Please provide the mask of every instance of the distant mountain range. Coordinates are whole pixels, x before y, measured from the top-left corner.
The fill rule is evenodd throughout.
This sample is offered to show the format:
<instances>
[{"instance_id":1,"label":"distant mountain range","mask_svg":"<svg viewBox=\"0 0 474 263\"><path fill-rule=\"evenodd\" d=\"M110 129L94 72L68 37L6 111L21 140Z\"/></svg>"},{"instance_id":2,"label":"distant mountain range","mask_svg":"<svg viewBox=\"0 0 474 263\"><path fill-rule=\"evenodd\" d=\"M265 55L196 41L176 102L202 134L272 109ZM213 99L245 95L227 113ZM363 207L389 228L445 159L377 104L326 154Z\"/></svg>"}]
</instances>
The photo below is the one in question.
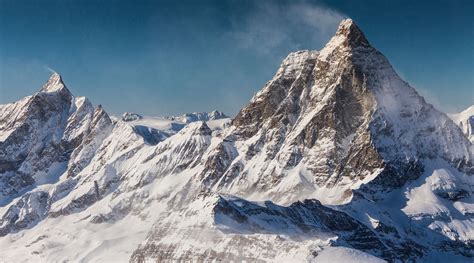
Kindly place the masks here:
<instances>
[{"instance_id":1,"label":"distant mountain range","mask_svg":"<svg viewBox=\"0 0 474 263\"><path fill-rule=\"evenodd\" d=\"M371 46L363 33L351 19L344 19L330 42L320 51L307 50L289 53L273 77L232 120L221 112L191 113L176 117L144 117L135 113L126 113L120 118L111 118L101 106L94 107L86 98L72 96L58 73L53 74L40 91L17 102L0 106L0 262L102 261L113 262L225 261L270 262L384 262L472 262L474 255L474 187L473 106L460 114L446 115L429 104L407 83L398 76L384 55Z\"/></svg>"}]
</instances>

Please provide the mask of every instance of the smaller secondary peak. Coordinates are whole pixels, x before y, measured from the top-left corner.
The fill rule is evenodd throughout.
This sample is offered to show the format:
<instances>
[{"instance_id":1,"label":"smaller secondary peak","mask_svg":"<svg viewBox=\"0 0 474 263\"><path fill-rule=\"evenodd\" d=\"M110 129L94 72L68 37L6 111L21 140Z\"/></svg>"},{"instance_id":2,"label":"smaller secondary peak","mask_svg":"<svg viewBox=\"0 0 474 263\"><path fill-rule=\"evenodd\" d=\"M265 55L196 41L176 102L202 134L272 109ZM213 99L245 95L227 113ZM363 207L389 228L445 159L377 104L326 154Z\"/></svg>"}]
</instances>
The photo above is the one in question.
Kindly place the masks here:
<instances>
[{"instance_id":1,"label":"smaller secondary peak","mask_svg":"<svg viewBox=\"0 0 474 263\"><path fill-rule=\"evenodd\" d=\"M222 112L217 110L215 110L211 112L207 115L209 115L209 119L212 120L227 118L228 118L228 116Z\"/></svg>"},{"instance_id":2,"label":"smaller secondary peak","mask_svg":"<svg viewBox=\"0 0 474 263\"><path fill-rule=\"evenodd\" d=\"M40 91L41 92L47 92L45 93L55 92L63 90L68 91L66 92L70 93L67 89L64 83L60 74L56 72L54 72L50 77L46 83L45 83Z\"/></svg>"},{"instance_id":3,"label":"smaller secondary peak","mask_svg":"<svg viewBox=\"0 0 474 263\"><path fill-rule=\"evenodd\" d=\"M347 39L349 45L354 46L368 46L370 45L364 34L352 19L348 18L343 20L342 20L338 28L335 36L338 37L342 37L341 36Z\"/></svg>"}]
</instances>

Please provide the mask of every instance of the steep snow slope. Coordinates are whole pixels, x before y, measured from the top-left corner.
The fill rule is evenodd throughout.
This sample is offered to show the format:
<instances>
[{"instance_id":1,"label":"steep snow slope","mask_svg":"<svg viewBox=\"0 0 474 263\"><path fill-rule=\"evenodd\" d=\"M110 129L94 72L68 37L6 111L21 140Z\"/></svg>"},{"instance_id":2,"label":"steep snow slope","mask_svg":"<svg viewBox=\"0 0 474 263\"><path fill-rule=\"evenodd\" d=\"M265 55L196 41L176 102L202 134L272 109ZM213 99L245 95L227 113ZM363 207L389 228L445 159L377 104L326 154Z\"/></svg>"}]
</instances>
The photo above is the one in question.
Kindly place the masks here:
<instances>
[{"instance_id":1,"label":"steep snow slope","mask_svg":"<svg viewBox=\"0 0 474 263\"><path fill-rule=\"evenodd\" d=\"M474 142L474 105L471 106L465 110L459 113L449 115L454 122L460 127L463 132L471 141L472 142Z\"/></svg>"},{"instance_id":2,"label":"steep snow slope","mask_svg":"<svg viewBox=\"0 0 474 263\"><path fill-rule=\"evenodd\" d=\"M54 74L52 78L55 107L45 116L63 116L58 127L78 127L54 129L61 141L78 142L52 153L42 151L41 158L24 159L0 156L3 171L0 179L21 178L16 162L21 161L29 166L37 166L38 159L48 167L31 174L32 181L14 191L7 186L0 209L0 233L1 261L130 261L227 260L268 261L323 261L336 250L344 261L349 255L366 261L427 260L435 256L468 260L473 257L473 185L472 144L449 118L428 104L405 82L400 79L382 54L373 48L351 19L342 22L333 38L321 51L301 51L290 54L282 63L276 74L235 118L191 123L174 131L170 121L156 118L137 118L112 123L100 106L92 113L85 99L74 99L68 91L62 99L63 82ZM1 106L0 137L10 141L1 150L10 147L33 149L38 143L20 132L25 118L10 119L5 116L20 116L30 99L26 98L17 103ZM165 138L154 137L153 130L170 133ZM57 162L59 153L67 153L65 158ZM19 134L13 141L12 134Z\"/></svg>"}]
</instances>

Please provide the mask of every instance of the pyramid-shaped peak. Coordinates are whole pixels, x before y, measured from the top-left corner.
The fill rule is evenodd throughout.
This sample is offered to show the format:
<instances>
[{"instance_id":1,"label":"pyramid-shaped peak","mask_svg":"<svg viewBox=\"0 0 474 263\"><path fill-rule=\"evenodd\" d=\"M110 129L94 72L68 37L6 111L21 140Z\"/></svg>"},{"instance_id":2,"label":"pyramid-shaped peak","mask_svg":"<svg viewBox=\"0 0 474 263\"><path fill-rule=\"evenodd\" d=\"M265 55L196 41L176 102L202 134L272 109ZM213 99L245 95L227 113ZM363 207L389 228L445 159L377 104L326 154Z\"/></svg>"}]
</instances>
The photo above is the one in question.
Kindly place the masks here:
<instances>
[{"instance_id":1,"label":"pyramid-shaped peak","mask_svg":"<svg viewBox=\"0 0 474 263\"><path fill-rule=\"evenodd\" d=\"M67 89L64 83L60 74L56 72L54 72L43 86L40 92L47 92L47 93L60 91L63 90L67 91L67 93L70 93Z\"/></svg>"},{"instance_id":2,"label":"pyramid-shaped peak","mask_svg":"<svg viewBox=\"0 0 474 263\"><path fill-rule=\"evenodd\" d=\"M60 84L60 83L64 85L62 78L60 74L56 72L54 72L49 78L46 84Z\"/></svg>"},{"instance_id":3,"label":"pyramid-shaped peak","mask_svg":"<svg viewBox=\"0 0 474 263\"><path fill-rule=\"evenodd\" d=\"M56 72L55 72L50 76L49 80L56 81L61 81L62 79L60 74Z\"/></svg>"},{"instance_id":4,"label":"pyramid-shaped peak","mask_svg":"<svg viewBox=\"0 0 474 263\"><path fill-rule=\"evenodd\" d=\"M352 52L360 47L367 48L371 47L363 32L359 28L352 19L348 18L341 21L335 35L331 39L319 53L319 60L325 60L336 50L345 50L349 49L351 53Z\"/></svg>"},{"instance_id":5,"label":"pyramid-shaped peak","mask_svg":"<svg viewBox=\"0 0 474 263\"><path fill-rule=\"evenodd\" d=\"M339 25L339 28L343 27L344 28L348 28L354 25L355 26L357 26L354 21L350 18L346 18L342 20Z\"/></svg>"},{"instance_id":6,"label":"pyramid-shaped peak","mask_svg":"<svg viewBox=\"0 0 474 263\"><path fill-rule=\"evenodd\" d=\"M348 18L343 20L342 20L338 28L336 33L336 37L343 37L347 39L347 43L351 46L369 46L369 43L364 34L352 19Z\"/></svg>"}]
</instances>

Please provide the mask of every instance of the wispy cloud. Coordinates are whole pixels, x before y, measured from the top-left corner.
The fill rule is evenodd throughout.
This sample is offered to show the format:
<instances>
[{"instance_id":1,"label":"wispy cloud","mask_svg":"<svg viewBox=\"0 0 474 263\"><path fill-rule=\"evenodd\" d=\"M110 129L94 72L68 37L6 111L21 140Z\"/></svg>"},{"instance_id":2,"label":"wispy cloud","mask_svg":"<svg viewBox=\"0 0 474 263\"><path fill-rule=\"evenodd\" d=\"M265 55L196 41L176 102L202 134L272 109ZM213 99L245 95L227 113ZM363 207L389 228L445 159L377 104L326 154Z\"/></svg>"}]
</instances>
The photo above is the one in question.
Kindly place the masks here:
<instances>
[{"instance_id":1,"label":"wispy cloud","mask_svg":"<svg viewBox=\"0 0 474 263\"><path fill-rule=\"evenodd\" d=\"M445 113L456 113L460 111L459 109L440 100L439 95L435 94L432 90L416 85L411 84L411 86L415 88L420 95L424 97L425 101L431 104L436 108L441 111Z\"/></svg>"},{"instance_id":2,"label":"wispy cloud","mask_svg":"<svg viewBox=\"0 0 474 263\"><path fill-rule=\"evenodd\" d=\"M314 43L314 49L326 42L334 33L340 21L345 17L342 13L317 3L306 1L296 1L285 3L274 1L260 1L256 3L254 10L242 19L232 21L233 27L232 36L242 48L254 49L259 52L268 53L275 49L288 47L292 49L297 49L301 48L301 43L308 42Z\"/></svg>"}]
</instances>

